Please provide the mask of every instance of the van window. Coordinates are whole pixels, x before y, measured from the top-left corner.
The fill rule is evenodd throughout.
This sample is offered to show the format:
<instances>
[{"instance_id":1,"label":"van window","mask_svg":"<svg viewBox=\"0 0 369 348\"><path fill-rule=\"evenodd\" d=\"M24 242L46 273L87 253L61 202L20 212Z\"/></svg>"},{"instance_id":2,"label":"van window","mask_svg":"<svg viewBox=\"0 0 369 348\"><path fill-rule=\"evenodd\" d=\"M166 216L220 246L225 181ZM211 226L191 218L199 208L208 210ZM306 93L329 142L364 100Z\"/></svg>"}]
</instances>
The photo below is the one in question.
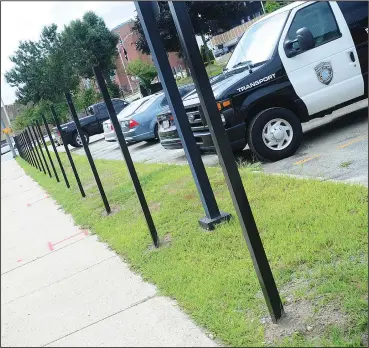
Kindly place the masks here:
<instances>
[{"instance_id":1,"label":"van window","mask_svg":"<svg viewBox=\"0 0 369 348\"><path fill-rule=\"evenodd\" d=\"M296 12L296 14L287 33L288 40L292 40L296 39L296 31L301 28L305 27L309 29L311 32L315 41L315 47L317 47L342 36L337 25L334 15L328 2L318 2L311 5L309 5ZM298 43L296 43L294 48L298 48Z\"/></svg>"},{"instance_id":2,"label":"van window","mask_svg":"<svg viewBox=\"0 0 369 348\"><path fill-rule=\"evenodd\" d=\"M237 66L260 63L269 60L272 56L276 47L278 39L282 30L289 12L285 11L262 20L252 25L244 34L237 45L227 64L226 69L229 70Z\"/></svg>"},{"instance_id":3,"label":"van window","mask_svg":"<svg viewBox=\"0 0 369 348\"><path fill-rule=\"evenodd\" d=\"M368 1L338 1L337 3L342 12L343 15L348 25L349 26L357 24L357 25L361 25L364 27L368 26Z\"/></svg>"}]
</instances>

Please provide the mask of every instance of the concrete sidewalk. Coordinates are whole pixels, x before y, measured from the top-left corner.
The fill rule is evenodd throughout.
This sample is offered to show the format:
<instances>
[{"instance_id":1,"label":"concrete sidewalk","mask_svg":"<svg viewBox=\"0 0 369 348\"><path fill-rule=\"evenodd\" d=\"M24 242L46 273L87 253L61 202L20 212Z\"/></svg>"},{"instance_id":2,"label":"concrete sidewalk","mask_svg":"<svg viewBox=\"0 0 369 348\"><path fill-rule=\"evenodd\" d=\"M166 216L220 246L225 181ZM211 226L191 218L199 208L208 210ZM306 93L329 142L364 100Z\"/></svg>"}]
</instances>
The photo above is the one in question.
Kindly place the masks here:
<instances>
[{"instance_id":1,"label":"concrete sidewalk","mask_svg":"<svg viewBox=\"0 0 369 348\"><path fill-rule=\"evenodd\" d=\"M66 215L38 184L28 177L14 160L1 162L1 342L1 346L64 346L68 347L97 346L156 346L208 346L216 346L216 343L209 338L177 307L174 301L158 295L155 287L145 282L137 275L113 252L86 231L75 226L71 217Z\"/></svg>"}]
</instances>

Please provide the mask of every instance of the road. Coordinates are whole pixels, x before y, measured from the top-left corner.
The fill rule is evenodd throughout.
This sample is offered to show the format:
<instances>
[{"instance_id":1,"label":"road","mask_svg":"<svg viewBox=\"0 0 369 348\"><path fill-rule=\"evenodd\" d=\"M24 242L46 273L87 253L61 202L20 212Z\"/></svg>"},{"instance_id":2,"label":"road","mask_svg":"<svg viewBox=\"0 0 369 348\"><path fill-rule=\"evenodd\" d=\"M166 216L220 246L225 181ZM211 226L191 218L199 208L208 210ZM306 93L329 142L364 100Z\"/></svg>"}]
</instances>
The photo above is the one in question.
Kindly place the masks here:
<instances>
[{"instance_id":1,"label":"road","mask_svg":"<svg viewBox=\"0 0 369 348\"><path fill-rule=\"evenodd\" d=\"M262 163L263 172L295 175L318 178L325 180L336 180L359 183L368 186L368 99L345 108L336 111L331 115L303 124L304 137L303 142L296 154L286 159L272 163ZM131 156L135 162L156 163L186 164L187 161L183 150L164 150L159 142L155 144L143 142L129 145ZM104 141L102 135L91 137L90 151L95 159L104 159L123 160L118 143ZM236 159L240 162L256 162L248 147ZM218 165L218 157L214 154L203 154L204 165ZM84 155L84 150L70 147L75 154ZM63 151L62 146L57 149Z\"/></svg>"}]
</instances>

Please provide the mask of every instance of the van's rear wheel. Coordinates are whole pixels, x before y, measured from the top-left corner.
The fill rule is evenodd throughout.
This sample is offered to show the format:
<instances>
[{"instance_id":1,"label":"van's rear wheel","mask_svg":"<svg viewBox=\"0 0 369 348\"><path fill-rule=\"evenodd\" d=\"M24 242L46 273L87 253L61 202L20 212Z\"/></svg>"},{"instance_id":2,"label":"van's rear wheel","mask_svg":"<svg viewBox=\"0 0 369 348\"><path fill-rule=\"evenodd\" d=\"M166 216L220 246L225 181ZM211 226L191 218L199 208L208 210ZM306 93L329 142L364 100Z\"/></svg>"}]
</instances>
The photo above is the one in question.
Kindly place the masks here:
<instances>
[{"instance_id":1,"label":"van's rear wheel","mask_svg":"<svg viewBox=\"0 0 369 348\"><path fill-rule=\"evenodd\" d=\"M302 141L302 131L301 122L295 114L289 110L284 108L276 107L260 111L251 121L247 128L247 140L250 148L256 155L259 159L263 160L276 161L291 156L296 152Z\"/></svg>"}]
</instances>

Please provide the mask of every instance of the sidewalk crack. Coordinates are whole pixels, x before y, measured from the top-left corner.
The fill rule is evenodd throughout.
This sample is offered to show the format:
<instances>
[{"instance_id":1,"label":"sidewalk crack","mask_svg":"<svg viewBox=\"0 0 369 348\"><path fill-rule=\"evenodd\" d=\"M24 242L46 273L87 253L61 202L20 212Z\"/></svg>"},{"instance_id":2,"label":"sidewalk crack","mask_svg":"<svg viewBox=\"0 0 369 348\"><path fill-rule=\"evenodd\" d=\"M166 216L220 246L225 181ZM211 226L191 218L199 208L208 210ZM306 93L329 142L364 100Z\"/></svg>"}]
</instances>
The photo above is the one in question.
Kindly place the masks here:
<instances>
[{"instance_id":1,"label":"sidewalk crack","mask_svg":"<svg viewBox=\"0 0 369 348\"><path fill-rule=\"evenodd\" d=\"M50 283L46 285L32 291L31 292L24 295L18 297L1 305L2 306L8 305L9 304L20 299L28 296L36 292L41 290L58 283L76 275L88 270L96 266L113 258L118 257L118 255L114 255L109 257L108 258L87 267L79 271L69 275L56 281Z\"/></svg>"},{"instance_id":2,"label":"sidewalk crack","mask_svg":"<svg viewBox=\"0 0 369 348\"><path fill-rule=\"evenodd\" d=\"M105 320L123 312L134 307L146 302L151 299L157 296L156 294L147 297L128 306L112 314L98 320L92 323L78 329L65 335L45 344L40 347L45 347L64 338L74 334L87 328Z\"/></svg>"}]
</instances>

